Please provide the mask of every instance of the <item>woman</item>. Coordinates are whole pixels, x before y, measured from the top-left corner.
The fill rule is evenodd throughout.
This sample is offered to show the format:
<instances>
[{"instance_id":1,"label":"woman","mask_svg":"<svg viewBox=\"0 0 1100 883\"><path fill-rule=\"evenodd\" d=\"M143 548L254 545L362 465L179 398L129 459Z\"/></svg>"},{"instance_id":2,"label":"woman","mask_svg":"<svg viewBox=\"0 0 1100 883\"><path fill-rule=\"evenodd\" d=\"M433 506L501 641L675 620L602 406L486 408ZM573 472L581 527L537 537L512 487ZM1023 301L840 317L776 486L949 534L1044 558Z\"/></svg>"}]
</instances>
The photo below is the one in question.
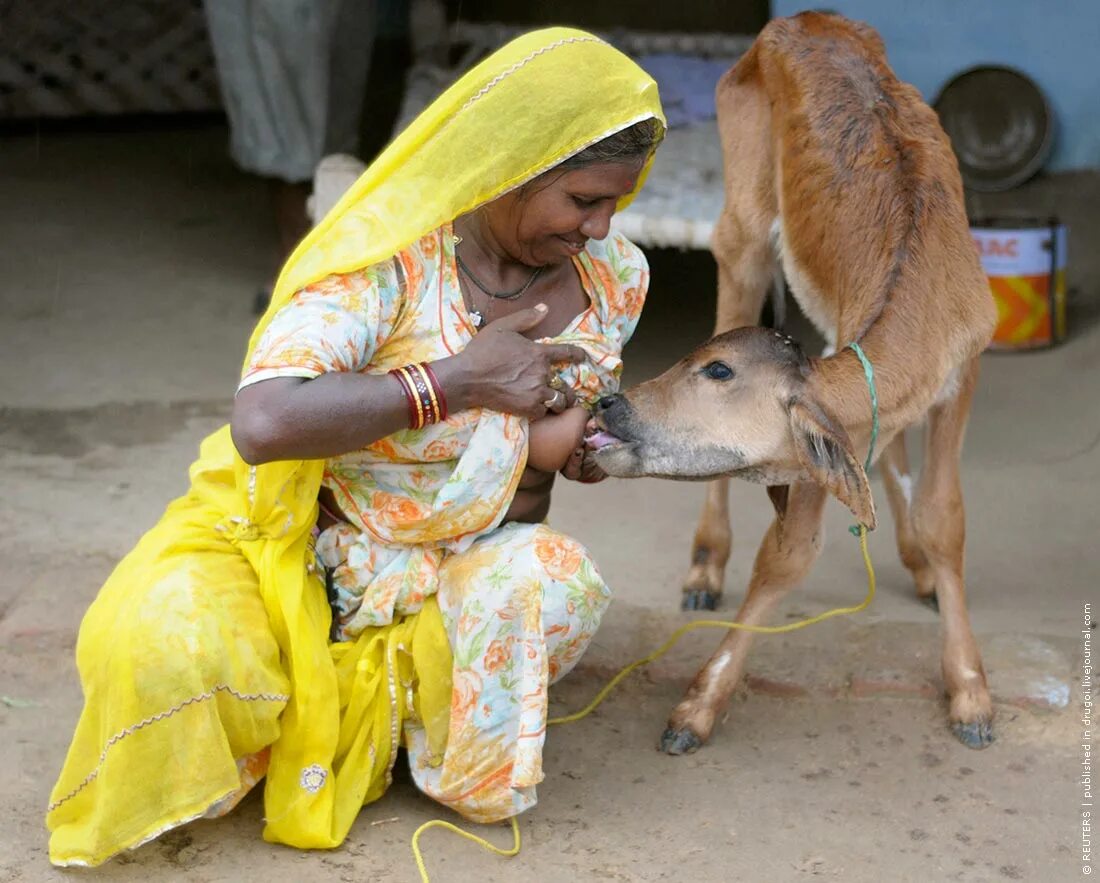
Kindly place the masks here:
<instances>
[{"instance_id":1,"label":"woman","mask_svg":"<svg viewBox=\"0 0 1100 883\"><path fill-rule=\"evenodd\" d=\"M506 819L534 805L545 731L548 683L568 672L588 644L610 595L583 546L543 525L554 470L584 481L601 477L585 460L575 399L588 403L618 387L621 351L639 316L649 275L639 250L608 231L609 217L635 193L664 128L655 83L627 58L584 32L553 28L519 38L472 70L402 133L291 256L250 345L231 423L204 441L188 490L120 564L84 618L76 651L86 704L48 811L53 863L93 865L196 817L222 815L265 776L265 839L305 848L338 846L361 808L386 790L399 745L407 747L414 780L427 794L476 821Z\"/></svg>"}]
</instances>

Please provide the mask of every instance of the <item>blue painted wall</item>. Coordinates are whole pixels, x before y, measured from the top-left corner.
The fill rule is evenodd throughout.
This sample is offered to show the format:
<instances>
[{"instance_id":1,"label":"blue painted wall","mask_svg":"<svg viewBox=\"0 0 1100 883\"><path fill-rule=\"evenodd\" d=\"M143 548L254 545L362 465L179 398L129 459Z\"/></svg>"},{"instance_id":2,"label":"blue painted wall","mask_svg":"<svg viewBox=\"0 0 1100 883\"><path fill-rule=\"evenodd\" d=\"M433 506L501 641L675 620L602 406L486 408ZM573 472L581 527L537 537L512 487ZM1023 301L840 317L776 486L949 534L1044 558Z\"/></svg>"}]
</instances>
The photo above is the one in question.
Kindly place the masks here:
<instances>
[{"instance_id":1,"label":"blue painted wall","mask_svg":"<svg viewBox=\"0 0 1100 883\"><path fill-rule=\"evenodd\" d=\"M1055 149L1046 168L1053 171L1100 167L1100 0L883 0L822 0L818 3L772 0L773 15L784 16L811 8L827 8L874 26L883 37L891 65L900 78L914 84L930 103L944 84L958 72L978 64L1003 64L1019 69L1037 83L1053 106L1057 124Z\"/></svg>"}]
</instances>

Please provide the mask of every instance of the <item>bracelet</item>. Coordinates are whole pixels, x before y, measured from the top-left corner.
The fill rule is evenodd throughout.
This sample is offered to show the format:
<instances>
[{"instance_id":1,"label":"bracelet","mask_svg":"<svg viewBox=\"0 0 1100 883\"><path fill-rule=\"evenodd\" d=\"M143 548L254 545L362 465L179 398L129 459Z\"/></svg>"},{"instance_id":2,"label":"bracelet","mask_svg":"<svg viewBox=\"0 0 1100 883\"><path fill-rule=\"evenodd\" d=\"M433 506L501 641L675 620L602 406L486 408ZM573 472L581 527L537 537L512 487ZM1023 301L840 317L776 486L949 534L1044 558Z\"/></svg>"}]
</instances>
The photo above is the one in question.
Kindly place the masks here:
<instances>
[{"instance_id":1,"label":"bracelet","mask_svg":"<svg viewBox=\"0 0 1100 883\"><path fill-rule=\"evenodd\" d=\"M438 423L446 419L448 414L446 400L441 387L432 369L425 363L414 363L390 371L401 383L408 407L410 428L419 430L427 425Z\"/></svg>"},{"instance_id":2,"label":"bracelet","mask_svg":"<svg viewBox=\"0 0 1100 883\"><path fill-rule=\"evenodd\" d=\"M402 390L405 396L409 414L409 428L420 429L423 425L423 411L410 376L406 368L397 368L387 372L397 378L402 387Z\"/></svg>"},{"instance_id":3,"label":"bracelet","mask_svg":"<svg viewBox=\"0 0 1100 883\"><path fill-rule=\"evenodd\" d=\"M438 401L439 415L439 421L445 421L449 414L449 410L443 390L430 364L425 362L420 364L421 369L425 372Z\"/></svg>"}]
</instances>

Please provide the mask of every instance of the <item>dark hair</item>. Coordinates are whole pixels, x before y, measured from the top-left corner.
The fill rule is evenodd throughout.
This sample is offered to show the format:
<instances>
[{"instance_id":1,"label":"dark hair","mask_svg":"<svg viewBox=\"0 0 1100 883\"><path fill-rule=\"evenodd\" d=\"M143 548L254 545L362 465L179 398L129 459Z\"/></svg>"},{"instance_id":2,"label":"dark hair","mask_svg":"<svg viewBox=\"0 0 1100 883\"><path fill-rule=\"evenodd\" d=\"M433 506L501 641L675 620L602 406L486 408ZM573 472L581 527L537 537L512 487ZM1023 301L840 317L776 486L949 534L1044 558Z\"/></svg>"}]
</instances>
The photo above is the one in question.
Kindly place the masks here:
<instances>
[{"instance_id":1,"label":"dark hair","mask_svg":"<svg viewBox=\"0 0 1100 883\"><path fill-rule=\"evenodd\" d=\"M660 142L664 134L664 128L658 119L651 117L636 123L609 136L589 146L561 162L556 168L563 170L571 170L600 163L644 160Z\"/></svg>"},{"instance_id":2,"label":"dark hair","mask_svg":"<svg viewBox=\"0 0 1100 883\"><path fill-rule=\"evenodd\" d=\"M605 163L644 161L660 142L664 135L664 126L655 118L647 118L594 143L564 160L552 168L521 185L518 191L521 198L526 198L549 186L566 172L598 164Z\"/></svg>"}]
</instances>

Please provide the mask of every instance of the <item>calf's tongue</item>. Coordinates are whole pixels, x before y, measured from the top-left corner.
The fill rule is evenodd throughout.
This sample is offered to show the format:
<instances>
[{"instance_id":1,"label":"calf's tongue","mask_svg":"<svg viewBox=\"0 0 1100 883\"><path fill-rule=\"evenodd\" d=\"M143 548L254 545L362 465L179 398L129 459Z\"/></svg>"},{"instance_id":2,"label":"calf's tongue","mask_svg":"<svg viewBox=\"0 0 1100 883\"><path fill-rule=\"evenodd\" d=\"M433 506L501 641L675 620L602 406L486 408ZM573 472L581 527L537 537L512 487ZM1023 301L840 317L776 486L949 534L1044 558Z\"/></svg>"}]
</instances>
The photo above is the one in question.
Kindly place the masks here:
<instances>
[{"instance_id":1,"label":"calf's tongue","mask_svg":"<svg viewBox=\"0 0 1100 883\"><path fill-rule=\"evenodd\" d=\"M622 440L610 433L603 430L598 430L591 434L586 436L585 440L589 447L597 451L605 447L621 443Z\"/></svg>"}]
</instances>

